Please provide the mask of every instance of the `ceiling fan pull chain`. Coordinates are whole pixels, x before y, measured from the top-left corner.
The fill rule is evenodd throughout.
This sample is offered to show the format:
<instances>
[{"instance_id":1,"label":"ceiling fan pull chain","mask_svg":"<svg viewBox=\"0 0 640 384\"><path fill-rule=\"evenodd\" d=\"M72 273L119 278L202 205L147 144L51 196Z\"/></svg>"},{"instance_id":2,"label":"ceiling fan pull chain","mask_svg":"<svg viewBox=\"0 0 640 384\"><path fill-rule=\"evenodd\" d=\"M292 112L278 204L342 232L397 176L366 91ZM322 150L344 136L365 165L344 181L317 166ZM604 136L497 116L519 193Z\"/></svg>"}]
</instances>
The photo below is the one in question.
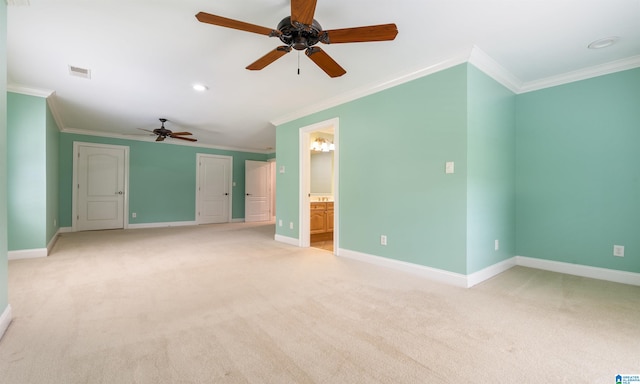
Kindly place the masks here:
<instances>
[{"instance_id":1,"label":"ceiling fan pull chain","mask_svg":"<svg viewBox=\"0 0 640 384\"><path fill-rule=\"evenodd\" d=\"M297 74L300 75L300 50L298 50L297 53L298 54L297 57L298 65Z\"/></svg>"}]
</instances>

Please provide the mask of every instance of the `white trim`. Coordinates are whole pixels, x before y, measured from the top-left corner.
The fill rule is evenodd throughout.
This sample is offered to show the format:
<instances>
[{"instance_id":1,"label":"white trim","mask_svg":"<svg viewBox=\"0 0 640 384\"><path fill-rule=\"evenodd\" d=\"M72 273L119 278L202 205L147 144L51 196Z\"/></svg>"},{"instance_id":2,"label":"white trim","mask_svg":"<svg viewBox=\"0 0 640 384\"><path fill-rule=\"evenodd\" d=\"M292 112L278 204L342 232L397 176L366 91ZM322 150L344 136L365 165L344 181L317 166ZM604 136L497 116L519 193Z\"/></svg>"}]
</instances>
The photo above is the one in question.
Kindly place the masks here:
<instances>
[{"instance_id":1,"label":"white trim","mask_svg":"<svg viewBox=\"0 0 640 384\"><path fill-rule=\"evenodd\" d=\"M472 64L486 74L516 94L524 93L617 72L640 67L640 55L574 71L547 78L524 82L514 75L507 69L488 55L477 46L473 46L468 55L459 55L432 65L394 78L388 81L359 88L312 105L289 114L271 120L271 124L277 126L361 98L450 68L466 62Z\"/></svg>"},{"instance_id":2,"label":"white trim","mask_svg":"<svg viewBox=\"0 0 640 384\"><path fill-rule=\"evenodd\" d=\"M300 246L299 241L299 239L289 237L281 235L276 234L274 237L274 240L283 243L299 247Z\"/></svg>"},{"instance_id":3,"label":"white trim","mask_svg":"<svg viewBox=\"0 0 640 384\"><path fill-rule=\"evenodd\" d=\"M195 221L180 221L176 222L165 222L145 223L129 224L127 229L134 229L155 228L169 227L186 226L194 226L199 224Z\"/></svg>"},{"instance_id":4,"label":"white trim","mask_svg":"<svg viewBox=\"0 0 640 384\"><path fill-rule=\"evenodd\" d=\"M64 126L60 112L60 108L58 107L57 98L55 90L47 99L47 103L59 131L61 132L64 130Z\"/></svg>"},{"instance_id":5,"label":"white trim","mask_svg":"<svg viewBox=\"0 0 640 384\"><path fill-rule=\"evenodd\" d=\"M333 152L334 160L334 166L333 179L334 189L333 193L334 201L334 225L333 248L336 251L339 247L339 150L339 119L337 117L299 128L299 221L298 228L299 246L304 247L310 247L310 202L309 198L310 190L310 133L317 131L321 131L329 128L333 129L335 149Z\"/></svg>"},{"instance_id":6,"label":"white trim","mask_svg":"<svg viewBox=\"0 0 640 384\"><path fill-rule=\"evenodd\" d=\"M22 250L8 251L8 260L15 260L37 258L43 258L48 256L56 242L61 231L59 228L58 230L51 239L48 244L46 248L30 249Z\"/></svg>"},{"instance_id":7,"label":"white trim","mask_svg":"<svg viewBox=\"0 0 640 384\"><path fill-rule=\"evenodd\" d=\"M57 241L60 231L60 229L58 229L58 230L51 239L47 245L47 255L50 253L54 246Z\"/></svg>"},{"instance_id":8,"label":"white trim","mask_svg":"<svg viewBox=\"0 0 640 384\"><path fill-rule=\"evenodd\" d=\"M272 120L271 124L277 126L312 114L318 112L382 91L429 75L464 63L468 61L468 55L461 55L437 63L433 65L413 71L407 74L400 75L382 83L365 86L343 94L325 100L294 112Z\"/></svg>"},{"instance_id":9,"label":"white trim","mask_svg":"<svg viewBox=\"0 0 640 384\"><path fill-rule=\"evenodd\" d=\"M238 223L245 222L245 219L243 218L234 218L236 219L231 219L231 222L234 223Z\"/></svg>"},{"instance_id":10,"label":"white trim","mask_svg":"<svg viewBox=\"0 0 640 384\"><path fill-rule=\"evenodd\" d=\"M8 260L32 259L33 258L43 258L48 256L48 252L47 248L39 248L37 249L28 249L22 250L8 251Z\"/></svg>"},{"instance_id":11,"label":"white trim","mask_svg":"<svg viewBox=\"0 0 640 384\"><path fill-rule=\"evenodd\" d=\"M473 46L468 62L496 81L504 86L514 93L519 93L522 86L522 81L520 80L496 61L488 55L477 46Z\"/></svg>"},{"instance_id":12,"label":"white trim","mask_svg":"<svg viewBox=\"0 0 640 384\"><path fill-rule=\"evenodd\" d=\"M233 156L209 154L197 153L196 156L196 199L195 216L197 224L201 224L199 212L200 212L200 176L201 162L202 158L212 158L225 160L229 162L228 187L228 197L227 206L228 214L225 222L232 222L233 180Z\"/></svg>"},{"instance_id":13,"label":"white trim","mask_svg":"<svg viewBox=\"0 0 640 384\"><path fill-rule=\"evenodd\" d=\"M578 276L608 281L625 284L640 286L640 273L636 273L609 269L569 263L555 261L521 256L516 256L516 265L543 270Z\"/></svg>"},{"instance_id":14,"label":"white trim","mask_svg":"<svg viewBox=\"0 0 640 384\"><path fill-rule=\"evenodd\" d=\"M635 68L640 67L640 54L632 57L611 62L574 71L559 75L527 82L522 85L517 93L524 93L543 89L578 81L605 75Z\"/></svg>"},{"instance_id":15,"label":"white trim","mask_svg":"<svg viewBox=\"0 0 640 384\"><path fill-rule=\"evenodd\" d=\"M467 276L457 273L402 261L362 253L345 249L339 249L336 255L347 258L398 270L432 280L463 288L467 288Z\"/></svg>"},{"instance_id":16,"label":"white trim","mask_svg":"<svg viewBox=\"0 0 640 384\"><path fill-rule=\"evenodd\" d=\"M466 276L467 284L466 286L469 288L485 281L515 266L517 262L515 256L510 258L489 266L479 271L473 273Z\"/></svg>"},{"instance_id":17,"label":"white trim","mask_svg":"<svg viewBox=\"0 0 640 384\"><path fill-rule=\"evenodd\" d=\"M58 229L58 233L68 233L73 232L73 228L71 227L61 227Z\"/></svg>"},{"instance_id":18,"label":"white trim","mask_svg":"<svg viewBox=\"0 0 640 384\"><path fill-rule=\"evenodd\" d=\"M155 139L152 137L145 135L131 135L116 133L94 131L74 128L66 128L66 127L60 130L64 133L91 136L113 138L117 139L148 142L151 143L155 143ZM180 140L166 140L161 143L156 143L162 145L178 145L221 150L225 150L241 152L252 153L269 154L274 153L274 149L268 150L254 149L229 146L217 146L204 144L196 142L197 143Z\"/></svg>"},{"instance_id":19,"label":"white trim","mask_svg":"<svg viewBox=\"0 0 640 384\"><path fill-rule=\"evenodd\" d=\"M48 90L44 89L33 88L17 84L7 84L7 92L18 93L26 95L31 96L47 98L56 92L52 90Z\"/></svg>"},{"instance_id":20,"label":"white trim","mask_svg":"<svg viewBox=\"0 0 640 384\"><path fill-rule=\"evenodd\" d=\"M73 144L72 181L72 230L73 232L77 231L77 218L78 188L76 188L78 181L78 151L80 146L90 146L104 148L124 150L124 182L123 213L123 229L127 229L129 224L129 176L130 166L129 162L130 156L130 146L114 145L88 142L74 141Z\"/></svg>"},{"instance_id":21,"label":"white trim","mask_svg":"<svg viewBox=\"0 0 640 384\"><path fill-rule=\"evenodd\" d=\"M3 312L0 316L0 339L2 338L9 326L12 320L12 310L11 305L7 305L7 306Z\"/></svg>"}]
</instances>

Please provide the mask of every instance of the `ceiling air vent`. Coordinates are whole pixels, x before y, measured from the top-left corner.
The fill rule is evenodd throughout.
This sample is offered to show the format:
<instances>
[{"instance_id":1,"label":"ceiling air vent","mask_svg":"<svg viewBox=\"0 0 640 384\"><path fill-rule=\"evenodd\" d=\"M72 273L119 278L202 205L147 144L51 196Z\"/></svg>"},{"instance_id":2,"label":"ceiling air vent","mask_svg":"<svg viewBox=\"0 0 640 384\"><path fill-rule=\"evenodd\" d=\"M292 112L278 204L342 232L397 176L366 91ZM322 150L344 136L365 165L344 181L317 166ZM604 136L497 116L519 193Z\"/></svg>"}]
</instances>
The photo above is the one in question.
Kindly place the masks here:
<instances>
[{"instance_id":1,"label":"ceiling air vent","mask_svg":"<svg viewBox=\"0 0 640 384\"><path fill-rule=\"evenodd\" d=\"M91 73L90 69L83 68L69 65L69 71L71 75L89 79L91 78Z\"/></svg>"}]
</instances>

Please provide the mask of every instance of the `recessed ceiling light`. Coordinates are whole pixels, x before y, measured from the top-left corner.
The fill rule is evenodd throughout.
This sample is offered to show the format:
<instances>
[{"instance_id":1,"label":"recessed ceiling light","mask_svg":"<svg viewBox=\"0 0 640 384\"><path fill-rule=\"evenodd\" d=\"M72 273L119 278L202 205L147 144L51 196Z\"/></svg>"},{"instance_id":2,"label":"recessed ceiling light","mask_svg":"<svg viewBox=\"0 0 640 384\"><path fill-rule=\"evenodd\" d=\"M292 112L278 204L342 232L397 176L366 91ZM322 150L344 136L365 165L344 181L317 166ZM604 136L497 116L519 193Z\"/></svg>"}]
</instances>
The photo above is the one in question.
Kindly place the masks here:
<instances>
[{"instance_id":1,"label":"recessed ceiling light","mask_svg":"<svg viewBox=\"0 0 640 384\"><path fill-rule=\"evenodd\" d=\"M616 43L619 39L619 37L615 36L611 37L608 37L596 40L596 41L591 42L588 46L589 49L599 49L608 47Z\"/></svg>"},{"instance_id":2,"label":"recessed ceiling light","mask_svg":"<svg viewBox=\"0 0 640 384\"><path fill-rule=\"evenodd\" d=\"M200 92L204 92L204 91L208 90L208 87L204 85L200 84L195 84L194 86L193 84L193 89Z\"/></svg>"}]
</instances>

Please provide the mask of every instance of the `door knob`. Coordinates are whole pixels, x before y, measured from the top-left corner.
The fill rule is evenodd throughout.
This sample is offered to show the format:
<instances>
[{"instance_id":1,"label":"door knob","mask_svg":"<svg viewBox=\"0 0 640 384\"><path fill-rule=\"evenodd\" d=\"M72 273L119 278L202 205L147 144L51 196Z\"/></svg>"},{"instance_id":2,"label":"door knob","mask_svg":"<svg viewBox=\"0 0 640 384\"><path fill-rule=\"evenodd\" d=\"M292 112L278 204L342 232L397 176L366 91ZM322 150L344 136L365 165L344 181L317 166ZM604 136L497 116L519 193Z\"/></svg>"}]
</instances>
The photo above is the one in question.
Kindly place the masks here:
<instances>
[{"instance_id":1,"label":"door knob","mask_svg":"<svg viewBox=\"0 0 640 384\"><path fill-rule=\"evenodd\" d=\"M123 191L120 191L116 192L116 194L121 195L123 194Z\"/></svg>"},{"instance_id":2,"label":"door knob","mask_svg":"<svg viewBox=\"0 0 640 384\"><path fill-rule=\"evenodd\" d=\"M246 196L250 196L251 194L250 193L246 193Z\"/></svg>"},{"instance_id":3,"label":"door knob","mask_svg":"<svg viewBox=\"0 0 640 384\"><path fill-rule=\"evenodd\" d=\"M226 196L230 194L228 193L223 194Z\"/></svg>"}]
</instances>

